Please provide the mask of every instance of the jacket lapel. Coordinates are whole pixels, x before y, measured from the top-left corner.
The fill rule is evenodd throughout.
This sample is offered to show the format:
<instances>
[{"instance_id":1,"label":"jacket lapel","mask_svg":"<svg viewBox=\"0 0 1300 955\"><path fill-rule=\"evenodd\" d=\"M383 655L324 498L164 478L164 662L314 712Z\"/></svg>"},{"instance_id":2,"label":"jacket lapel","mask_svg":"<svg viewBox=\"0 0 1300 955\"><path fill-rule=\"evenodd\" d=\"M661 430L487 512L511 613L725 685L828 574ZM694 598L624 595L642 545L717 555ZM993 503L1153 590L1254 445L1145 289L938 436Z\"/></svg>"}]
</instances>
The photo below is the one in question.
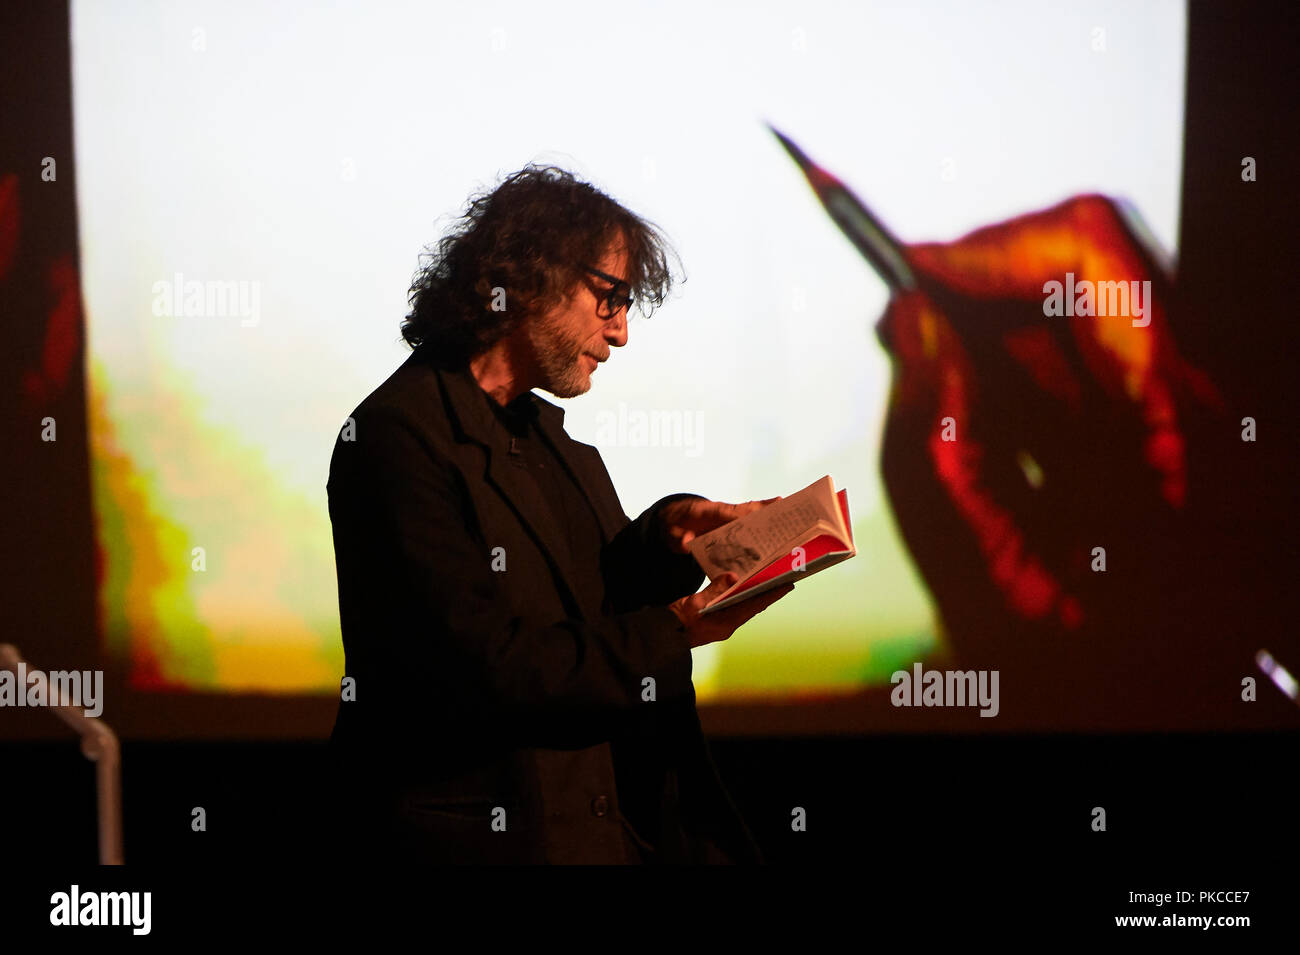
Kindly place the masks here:
<instances>
[{"instance_id":1,"label":"jacket lapel","mask_svg":"<svg viewBox=\"0 0 1300 955\"><path fill-rule=\"evenodd\" d=\"M574 583L579 577L568 543L568 534L557 522L533 478L510 460L508 442L503 432L495 428L490 409L485 404L486 396L468 368L453 371L435 368L444 390L452 419L463 437L483 446L488 462L482 476L506 501L535 539L543 553L551 563L572 607L581 608ZM570 440L562 427L564 410L533 395L534 401L539 403L538 425L575 476L583 492L594 505L606 542L612 537L609 516L594 495L588 467L578 460L569 446Z\"/></svg>"},{"instance_id":2,"label":"jacket lapel","mask_svg":"<svg viewBox=\"0 0 1300 955\"><path fill-rule=\"evenodd\" d=\"M578 483L580 489L593 508L606 544L615 537L626 520L598 453L593 447L572 440L563 429L564 409L545 400L534 394L533 399L538 408L539 428Z\"/></svg>"}]
</instances>

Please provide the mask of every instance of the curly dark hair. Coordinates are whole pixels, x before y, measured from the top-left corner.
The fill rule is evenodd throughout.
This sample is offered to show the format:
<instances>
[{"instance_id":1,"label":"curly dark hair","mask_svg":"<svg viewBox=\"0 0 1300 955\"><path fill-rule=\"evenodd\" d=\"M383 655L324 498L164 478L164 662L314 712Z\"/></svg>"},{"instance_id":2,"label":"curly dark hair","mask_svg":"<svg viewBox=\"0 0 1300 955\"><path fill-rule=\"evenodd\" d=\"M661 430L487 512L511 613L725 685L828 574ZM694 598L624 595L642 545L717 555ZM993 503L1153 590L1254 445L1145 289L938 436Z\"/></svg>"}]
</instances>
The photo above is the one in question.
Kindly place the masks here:
<instances>
[{"instance_id":1,"label":"curly dark hair","mask_svg":"<svg viewBox=\"0 0 1300 955\"><path fill-rule=\"evenodd\" d=\"M598 189L558 167L531 164L505 178L495 189L473 196L449 233L424 252L408 296L410 311L400 327L403 340L453 366L466 364L524 322L567 300L583 276L583 268L597 262L615 239L621 236L629 253L626 279L632 288L635 309L647 317L666 300L674 280L668 257L678 258L658 228L627 210ZM506 290L507 308L493 311L495 288Z\"/></svg>"}]
</instances>

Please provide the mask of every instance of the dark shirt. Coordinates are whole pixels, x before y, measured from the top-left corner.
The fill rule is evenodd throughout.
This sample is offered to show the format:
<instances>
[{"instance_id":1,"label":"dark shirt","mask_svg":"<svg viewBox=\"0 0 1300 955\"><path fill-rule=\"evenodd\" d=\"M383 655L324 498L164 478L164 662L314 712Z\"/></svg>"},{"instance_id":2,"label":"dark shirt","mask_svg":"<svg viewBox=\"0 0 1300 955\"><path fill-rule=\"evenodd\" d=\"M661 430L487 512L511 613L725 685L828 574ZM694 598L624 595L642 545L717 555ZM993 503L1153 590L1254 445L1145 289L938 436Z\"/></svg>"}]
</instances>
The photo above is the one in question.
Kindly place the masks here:
<instances>
[{"instance_id":1,"label":"dark shirt","mask_svg":"<svg viewBox=\"0 0 1300 955\"><path fill-rule=\"evenodd\" d=\"M504 407L484 392L484 398L508 437L510 462L531 474L559 525L564 529L575 564L600 568L604 540L595 512L577 482L541 432L535 426L536 410L527 391ZM667 758L658 739L652 715L655 708L647 706L644 718L630 720L627 731L610 742L620 809L626 822L630 823L643 861L653 857L661 835L661 809L667 777ZM585 613L595 618L607 611L602 577L598 571L580 576L585 585L577 596Z\"/></svg>"}]
</instances>

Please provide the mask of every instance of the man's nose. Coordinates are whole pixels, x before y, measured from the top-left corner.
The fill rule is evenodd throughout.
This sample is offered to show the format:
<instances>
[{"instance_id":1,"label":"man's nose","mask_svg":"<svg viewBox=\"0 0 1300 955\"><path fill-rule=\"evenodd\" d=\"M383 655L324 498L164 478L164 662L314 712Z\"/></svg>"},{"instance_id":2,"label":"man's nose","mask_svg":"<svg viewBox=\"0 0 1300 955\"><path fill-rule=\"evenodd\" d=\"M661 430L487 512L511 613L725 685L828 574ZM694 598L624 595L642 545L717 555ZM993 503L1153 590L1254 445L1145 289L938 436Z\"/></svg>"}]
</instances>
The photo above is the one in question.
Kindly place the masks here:
<instances>
[{"instance_id":1,"label":"man's nose","mask_svg":"<svg viewBox=\"0 0 1300 955\"><path fill-rule=\"evenodd\" d=\"M614 318L607 320L604 330L604 337L612 347L622 347L628 340L626 308L622 308Z\"/></svg>"}]
</instances>

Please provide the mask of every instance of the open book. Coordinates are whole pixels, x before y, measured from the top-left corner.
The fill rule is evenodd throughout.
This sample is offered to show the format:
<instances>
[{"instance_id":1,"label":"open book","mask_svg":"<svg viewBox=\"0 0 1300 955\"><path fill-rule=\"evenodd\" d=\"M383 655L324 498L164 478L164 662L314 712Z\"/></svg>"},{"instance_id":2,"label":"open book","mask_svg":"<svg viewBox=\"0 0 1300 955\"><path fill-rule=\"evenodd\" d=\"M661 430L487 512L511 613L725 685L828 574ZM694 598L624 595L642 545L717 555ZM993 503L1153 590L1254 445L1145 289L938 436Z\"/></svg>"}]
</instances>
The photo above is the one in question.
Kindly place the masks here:
<instances>
[{"instance_id":1,"label":"open book","mask_svg":"<svg viewBox=\"0 0 1300 955\"><path fill-rule=\"evenodd\" d=\"M788 582L795 582L855 555L845 489L837 492L829 474L802 490L693 539L688 548L711 581L730 571L739 575L736 584L709 604L701 614L713 613Z\"/></svg>"}]
</instances>

